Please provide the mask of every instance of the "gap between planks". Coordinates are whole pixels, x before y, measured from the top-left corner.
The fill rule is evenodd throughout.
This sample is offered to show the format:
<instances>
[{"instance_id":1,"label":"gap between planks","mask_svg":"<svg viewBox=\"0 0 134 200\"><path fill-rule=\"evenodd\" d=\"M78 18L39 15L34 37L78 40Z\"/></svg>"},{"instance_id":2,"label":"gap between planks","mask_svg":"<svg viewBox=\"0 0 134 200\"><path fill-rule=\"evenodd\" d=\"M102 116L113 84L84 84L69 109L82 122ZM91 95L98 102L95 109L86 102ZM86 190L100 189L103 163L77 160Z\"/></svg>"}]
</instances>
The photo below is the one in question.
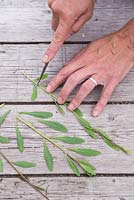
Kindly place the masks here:
<instances>
[{"instance_id":1,"label":"gap between planks","mask_svg":"<svg viewBox=\"0 0 134 200\"><path fill-rule=\"evenodd\" d=\"M30 178L43 177L51 177L49 178L56 177L72 177L76 178L78 177L74 174L61 174L63 173L55 174L27 174L23 173L23 175ZM130 174L120 174L122 173L118 174L114 174L116 173L111 174L97 173L96 174L94 177L134 177L134 173ZM16 174L5 174L7 175L3 174L5 175L0 174L0 178L19 178L20 176ZM81 177L84 177L91 178L85 174L81 174L80 178Z\"/></svg>"}]
</instances>

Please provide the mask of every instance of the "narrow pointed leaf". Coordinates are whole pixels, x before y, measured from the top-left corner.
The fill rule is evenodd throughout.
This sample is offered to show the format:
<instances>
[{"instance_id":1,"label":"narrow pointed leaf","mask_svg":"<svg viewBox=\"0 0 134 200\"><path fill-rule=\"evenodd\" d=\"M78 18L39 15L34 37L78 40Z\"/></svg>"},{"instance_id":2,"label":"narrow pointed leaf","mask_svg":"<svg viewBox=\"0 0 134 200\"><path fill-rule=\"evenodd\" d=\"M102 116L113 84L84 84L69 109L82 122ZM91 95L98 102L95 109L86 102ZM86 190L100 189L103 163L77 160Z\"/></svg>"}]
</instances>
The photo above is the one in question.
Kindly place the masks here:
<instances>
[{"instance_id":1,"label":"narrow pointed leaf","mask_svg":"<svg viewBox=\"0 0 134 200\"><path fill-rule=\"evenodd\" d=\"M78 160L79 163L83 170L88 176L92 176L96 175L95 172L95 167L88 162L84 160Z\"/></svg>"},{"instance_id":2,"label":"narrow pointed leaf","mask_svg":"<svg viewBox=\"0 0 134 200\"><path fill-rule=\"evenodd\" d=\"M58 137L54 137L53 139L61 141L68 144L80 144L85 142L85 140L81 138L76 137L62 136L56 136Z\"/></svg>"},{"instance_id":3,"label":"narrow pointed leaf","mask_svg":"<svg viewBox=\"0 0 134 200\"><path fill-rule=\"evenodd\" d=\"M40 79L43 80L44 80L48 78L48 74L43 74L42 78ZM37 78L33 79L36 81L37 81L41 78L39 77Z\"/></svg>"},{"instance_id":4,"label":"narrow pointed leaf","mask_svg":"<svg viewBox=\"0 0 134 200\"><path fill-rule=\"evenodd\" d=\"M38 96L37 85L33 84L34 88L33 86L33 92L31 97L32 101L36 100L37 96Z\"/></svg>"},{"instance_id":5,"label":"narrow pointed leaf","mask_svg":"<svg viewBox=\"0 0 134 200\"><path fill-rule=\"evenodd\" d=\"M46 162L47 166L49 170L49 171L53 171L53 158L51 153L48 148L48 144L47 146L46 142L44 142L44 159Z\"/></svg>"},{"instance_id":6,"label":"narrow pointed leaf","mask_svg":"<svg viewBox=\"0 0 134 200\"><path fill-rule=\"evenodd\" d=\"M111 140L105 139L104 137L104 141L108 146L117 151L121 151L120 150L127 154L130 154L130 151L127 149L126 149L123 147L115 143Z\"/></svg>"},{"instance_id":7,"label":"narrow pointed leaf","mask_svg":"<svg viewBox=\"0 0 134 200\"><path fill-rule=\"evenodd\" d=\"M9 138L1 136L0 137L0 143L10 143L10 142Z\"/></svg>"},{"instance_id":8,"label":"narrow pointed leaf","mask_svg":"<svg viewBox=\"0 0 134 200\"><path fill-rule=\"evenodd\" d=\"M108 133L107 135L106 132L102 131L101 129L96 129L95 127L95 131L102 137L108 140L113 140L109 137Z\"/></svg>"},{"instance_id":9,"label":"narrow pointed leaf","mask_svg":"<svg viewBox=\"0 0 134 200\"><path fill-rule=\"evenodd\" d=\"M69 150L70 150L81 155L88 156L97 156L101 154L99 151L93 149L85 148L69 148Z\"/></svg>"},{"instance_id":10,"label":"narrow pointed leaf","mask_svg":"<svg viewBox=\"0 0 134 200\"><path fill-rule=\"evenodd\" d=\"M80 173L76 165L73 160L68 157L67 156L67 160L70 167L75 174L75 175L80 176Z\"/></svg>"},{"instance_id":11,"label":"narrow pointed leaf","mask_svg":"<svg viewBox=\"0 0 134 200\"><path fill-rule=\"evenodd\" d=\"M79 116L79 117L83 117L83 114L81 110L77 108L77 110L76 108L73 112Z\"/></svg>"},{"instance_id":12,"label":"narrow pointed leaf","mask_svg":"<svg viewBox=\"0 0 134 200\"><path fill-rule=\"evenodd\" d=\"M89 122L85 119L76 113L74 112L75 117L76 117L79 122L84 128L91 129L92 128Z\"/></svg>"},{"instance_id":13,"label":"narrow pointed leaf","mask_svg":"<svg viewBox=\"0 0 134 200\"><path fill-rule=\"evenodd\" d=\"M101 137L108 146L117 151L121 151L120 150L127 154L129 154L129 150L128 150L121 146L112 141L112 139L103 131L99 129L95 129L95 130Z\"/></svg>"},{"instance_id":14,"label":"narrow pointed leaf","mask_svg":"<svg viewBox=\"0 0 134 200\"><path fill-rule=\"evenodd\" d=\"M3 123L10 112L12 110L9 110L7 111L0 116L0 125Z\"/></svg>"},{"instance_id":15,"label":"narrow pointed leaf","mask_svg":"<svg viewBox=\"0 0 134 200\"><path fill-rule=\"evenodd\" d=\"M24 148L24 141L21 133L18 126L16 126L16 130L17 144L18 148L21 153L23 152Z\"/></svg>"},{"instance_id":16,"label":"narrow pointed leaf","mask_svg":"<svg viewBox=\"0 0 134 200\"><path fill-rule=\"evenodd\" d=\"M1 158L0 161L0 172L3 172L3 162Z\"/></svg>"},{"instance_id":17,"label":"narrow pointed leaf","mask_svg":"<svg viewBox=\"0 0 134 200\"><path fill-rule=\"evenodd\" d=\"M50 121L46 120L48 121L44 120L37 120L41 123L44 124L49 127L53 129L54 130L59 131L64 133L68 131L68 129L62 124L58 122L52 121Z\"/></svg>"},{"instance_id":18,"label":"narrow pointed leaf","mask_svg":"<svg viewBox=\"0 0 134 200\"><path fill-rule=\"evenodd\" d=\"M36 166L34 163L25 161L18 161L16 162L12 162L13 164L19 167L24 168L31 168Z\"/></svg>"},{"instance_id":19,"label":"narrow pointed leaf","mask_svg":"<svg viewBox=\"0 0 134 200\"><path fill-rule=\"evenodd\" d=\"M92 170L96 170L95 166L94 166L87 161L85 160L77 159L78 162L83 165L89 166Z\"/></svg>"},{"instance_id":20,"label":"narrow pointed leaf","mask_svg":"<svg viewBox=\"0 0 134 200\"><path fill-rule=\"evenodd\" d=\"M58 110L61 114L65 115L65 112L61 105L60 105L55 101L54 101L56 106Z\"/></svg>"},{"instance_id":21,"label":"narrow pointed leaf","mask_svg":"<svg viewBox=\"0 0 134 200\"><path fill-rule=\"evenodd\" d=\"M50 112L21 112L18 114L23 114L28 115L39 118L50 118L54 115Z\"/></svg>"},{"instance_id":22,"label":"narrow pointed leaf","mask_svg":"<svg viewBox=\"0 0 134 200\"><path fill-rule=\"evenodd\" d=\"M97 137L95 133L92 129L84 128L85 132L87 132L89 136L93 138L93 139L97 139Z\"/></svg>"}]
</instances>

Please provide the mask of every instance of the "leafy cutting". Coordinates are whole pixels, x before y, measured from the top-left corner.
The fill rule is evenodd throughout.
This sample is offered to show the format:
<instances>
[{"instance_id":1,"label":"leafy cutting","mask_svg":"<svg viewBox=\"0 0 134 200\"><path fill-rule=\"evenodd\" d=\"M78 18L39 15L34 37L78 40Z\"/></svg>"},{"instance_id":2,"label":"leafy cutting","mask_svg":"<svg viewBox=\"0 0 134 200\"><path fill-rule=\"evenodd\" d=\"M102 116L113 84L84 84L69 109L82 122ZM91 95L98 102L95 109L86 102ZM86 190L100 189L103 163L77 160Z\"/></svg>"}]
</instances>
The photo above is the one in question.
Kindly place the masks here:
<instances>
[{"instance_id":1,"label":"leafy cutting","mask_svg":"<svg viewBox=\"0 0 134 200\"><path fill-rule=\"evenodd\" d=\"M83 128L84 128L85 131L91 138L96 139L98 138L98 135L102 138L105 143L111 148L117 151L122 151L127 154L129 154L129 150L128 150L112 141L112 140L105 132L100 129L96 128L91 125L87 119L85 119L83 114L81 110L79 109L77 109L72 112L75 117ZM57 104L60 108L62 106L58 104L57 100L57 96L52 93L49 93L49 95L46 91L46 87L41 85L40 83L38 86L42 91L46 93L51 97L54 102L57 108ZM36 81L34 80L26 74L24 72L24 76L34 85L37 85ZM65 107L69 105L68 104L66 101L64 104ZM63 114L62 111L61 114Z\"/></svg>"}]
</instances>

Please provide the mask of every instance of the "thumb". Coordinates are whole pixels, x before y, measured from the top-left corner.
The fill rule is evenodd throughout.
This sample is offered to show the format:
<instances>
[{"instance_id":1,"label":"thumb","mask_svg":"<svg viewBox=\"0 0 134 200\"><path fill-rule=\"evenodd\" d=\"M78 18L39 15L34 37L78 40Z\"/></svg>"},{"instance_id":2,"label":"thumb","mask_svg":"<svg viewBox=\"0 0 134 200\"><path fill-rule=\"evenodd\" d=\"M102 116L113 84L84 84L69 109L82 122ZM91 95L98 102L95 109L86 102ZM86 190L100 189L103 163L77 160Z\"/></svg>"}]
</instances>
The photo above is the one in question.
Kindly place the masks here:
<instances>
[{"instance_id":1,"label":"thumb","mask_svg":"<svg viewBox=\"0 0 134 200\"><path fill-rule=\"evenodd\" d=\"M52 60L58 51L61 47L65 40L69 37L70 29L72 25L72 24L66 22L61 19L60 18L59 24L56 31L55 32L52 40L44 56L43 57L43 62L47 63L48 62Z\"/></svg>"}]
</instances>

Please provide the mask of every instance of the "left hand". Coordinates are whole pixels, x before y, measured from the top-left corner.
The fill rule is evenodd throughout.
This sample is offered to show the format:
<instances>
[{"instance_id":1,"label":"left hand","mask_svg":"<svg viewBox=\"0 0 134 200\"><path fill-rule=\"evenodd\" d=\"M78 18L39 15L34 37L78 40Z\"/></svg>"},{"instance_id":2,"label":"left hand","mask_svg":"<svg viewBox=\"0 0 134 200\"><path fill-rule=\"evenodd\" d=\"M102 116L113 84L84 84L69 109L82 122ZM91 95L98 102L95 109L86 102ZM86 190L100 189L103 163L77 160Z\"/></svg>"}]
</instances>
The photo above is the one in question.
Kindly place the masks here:
<instances>
[{"instance_id":1,"label":"left hand","mask_svg":"<svg viewBox=\"0 0 134 200\"><path fill-rule=\"evenodd\" d=\"M114 89L120 81L121 81L134 65L134 20L130 20L128 24L127 24L120 30L116 32L95 41L90 44L85 48L77 55L65 66L61 69L57 75L52 79L47 88L47 92L51 92L55 90L61 83L65 82L65 83L59 94L58 103L62 104L65 102L70 94L78 84L82 83L81 87L70 103L68 109L72 111L78 107L82 102L87 95L94 89L96 85L102 84L104 87L100 99L95 107L92 112L92 116L98 116L103 110L111 96ZM90 78L94 79L97 84L92 80Z\"/></svg>"}]
</instances>

